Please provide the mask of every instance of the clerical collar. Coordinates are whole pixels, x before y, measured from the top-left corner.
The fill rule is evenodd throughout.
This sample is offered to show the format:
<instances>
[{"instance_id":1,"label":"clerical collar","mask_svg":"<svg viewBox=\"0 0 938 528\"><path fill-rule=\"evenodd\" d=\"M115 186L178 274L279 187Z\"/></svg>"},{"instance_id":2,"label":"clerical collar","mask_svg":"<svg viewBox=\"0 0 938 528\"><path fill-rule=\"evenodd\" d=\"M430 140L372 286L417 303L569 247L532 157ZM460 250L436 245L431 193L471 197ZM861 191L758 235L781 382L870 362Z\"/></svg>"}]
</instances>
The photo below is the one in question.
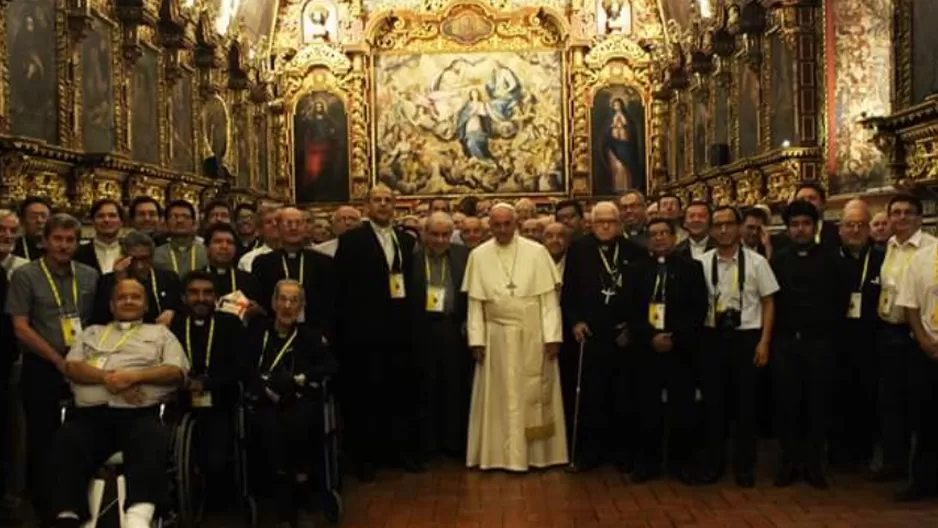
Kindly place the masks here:
<instances>
[{"instance_id":1,"label":"clerical collar","mask_svg":"<svg viewBox=\"0 0 938 528\"><path fill-rule=\"evenodd\" d=\"M217 275L225 275L229 272L229 268L225 268L216 266L210 266L210 270L214 271Z\"/></svg>"},{"instance_id":2,"label":"clerical collar","mask_svg":"<svg viewBox=\"0 0 938 528\"><path fill-rule=\"evenodd\" d=\"M657 262L660 264L665 264L666 262L666 256L658 256L657 258Z\"/></svg>"},{"instance_id":3,"label":"clerical collar","mask_svg":"<svg viewBox=\"0 0 938 528\"><path fill-rule=\"evenodd\" d=\"M195 325L200 327L205 325L206 321L206 319L204 319L192 318L192 322L193 321Z\"/></svg>"},{"instance_id":4,"label":"clerical collar","mask_svg":"<svg viewBox=\"0 0 938 528\"><path fill-rule=\"evenodd\" d=\"M170 243L173 248L178 251L183 252L187 251L192 248L193 243L193 239L187 237L183 239L175 239L177 238L170 239Z\"/></svg>"}]
</instances>

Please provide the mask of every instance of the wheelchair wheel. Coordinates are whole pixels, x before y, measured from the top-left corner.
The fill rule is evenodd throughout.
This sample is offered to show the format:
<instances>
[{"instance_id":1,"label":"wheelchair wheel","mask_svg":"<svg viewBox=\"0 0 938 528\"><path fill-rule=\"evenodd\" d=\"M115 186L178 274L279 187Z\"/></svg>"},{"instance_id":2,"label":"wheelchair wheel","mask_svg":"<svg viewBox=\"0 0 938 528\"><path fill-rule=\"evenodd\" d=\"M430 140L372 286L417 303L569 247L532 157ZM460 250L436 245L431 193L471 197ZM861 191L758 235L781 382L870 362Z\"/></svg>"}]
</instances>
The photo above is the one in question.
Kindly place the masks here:
<instances>
[{"instance_id":1,"label":"wheelchair wheel","mask_svg":"<svg viewBox=\"0 0 938 528\"><path fill-rule=\"evenodd\" d=\"M190 509L189 500L189 470L187 458L187 432L190 419L189 415L185 415L176 429L173 445L173 460L175 465L176 487L175 485L177 514L182 518L180 520L183 525L187 525L187 513Z\"/></svg>"},{"instance_id":2,"label":"wheelchair wheel","mask_svg":"<svg viewBox=\"0 0 938 528\"><path fill-rule=\"evenodd\" d=\"M329 490L325 496L325 503L323 506L325 518L331 524L338 524L342 519L344 511L343 506L343 502L340 494L335 490Z\"/></svg>"},{"instance_id":3,"label":"wheelchair wheel","mask_svg":"<svg viewBox=\"0 0 938 528\"><path fill-rule=\"evenodd\" d=\"M194 436L196 424L191 415L187 414L183 418L177 430L176 457L178 486L177 491L177 498L181 525L187 528L197 526L201 520L204 507L204 476L198 473L193 454Z\"/></svg>"}]
</instances>

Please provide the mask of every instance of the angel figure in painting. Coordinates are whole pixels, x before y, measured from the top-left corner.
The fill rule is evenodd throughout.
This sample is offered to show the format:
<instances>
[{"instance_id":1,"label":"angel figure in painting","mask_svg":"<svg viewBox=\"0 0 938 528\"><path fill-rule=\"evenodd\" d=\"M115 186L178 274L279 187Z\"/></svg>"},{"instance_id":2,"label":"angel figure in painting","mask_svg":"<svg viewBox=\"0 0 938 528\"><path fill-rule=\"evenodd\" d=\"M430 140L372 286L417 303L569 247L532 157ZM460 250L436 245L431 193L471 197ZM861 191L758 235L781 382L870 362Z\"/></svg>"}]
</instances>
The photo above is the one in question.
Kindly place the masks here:
<instances>
[{"instance_id":1,"label":"angel figure in painting","mask_svg":"<svg viewBox=\"0 0 938 528\"><path fill-rule=\"evenodd\" d=\"M628 0L604 0L602 5L606 18L606 29L609 34L631 34L632 30L632 13L631 2Z\"/></svg>"},{"instance_id":2,"label":"angel figure in painting","mask_svg":"<svg viewBox=\"0 0 938 528\"><path fill-rule=\"evenodd\" d=\"M327 25L329 20L329 11L324 5L314 5L309 10L306 24L304 24L304 43L321 42L330 40L329 29Z\"/></svg>"},{"instance_id":3,"label":"angel figure in painting","mask_svg":"<svg viewBox=\"0 0 938 528\"><path fill-rule=\"evenodd\" d=\"M643 161L639 159L636 141L636 127L627 116L624 100L618 97L611 100L612 114L608 126L604 143L604 153L607 161L614 190L619 191L632 188L637 184L634 176L636 167Z\"/></svg>"}]
</instances>

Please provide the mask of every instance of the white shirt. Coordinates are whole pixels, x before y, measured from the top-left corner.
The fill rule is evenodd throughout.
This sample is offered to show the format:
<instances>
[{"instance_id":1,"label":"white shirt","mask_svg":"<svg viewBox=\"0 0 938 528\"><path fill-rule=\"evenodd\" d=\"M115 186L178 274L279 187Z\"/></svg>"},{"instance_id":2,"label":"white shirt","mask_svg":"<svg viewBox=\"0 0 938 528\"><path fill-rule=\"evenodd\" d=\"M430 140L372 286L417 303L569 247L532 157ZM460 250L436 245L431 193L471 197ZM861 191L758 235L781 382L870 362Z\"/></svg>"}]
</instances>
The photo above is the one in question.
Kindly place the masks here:
<instances>
[{"instance_id":1,"label":"white shirt","mask_svg":"<svg viewBox=\"0 0 938 528\"><path fill-rule=\"evenodd\" d=\"M699 242L694 241L693 238L688 237L688 242L691 254L693 258L699 261L702 261L703 256L708 250L707 246L709 241L709 237L705 237Z\"/></svg>"},{"instance_id":2,"label":"white shirt","mask_svg":"<svg viewBox=\"0 0 938 528\"><path fill-rule=\"evenodd\" d=\"M933 340L938 340L938 249L937 251L935 246L915 252L911 261L900 285L895 303L898 308L920 309L920 320L923 327Z\"/></svg>"},{"instance_id":3,"label":"white shirt","mask_svg":"<svg viewBox=\"0 0 938 528\"><path fill-rule=\"evenodd\" d=\"M238 268L246 272L251 273L252 271L253 261L260 256L272 252L272 248L265 244L250 251L241 257L238 263Z\"/></svg>"},{"instance_id":4,"label":"white shirt","mask_svg":"<svg viewBox=\"0 0 938 528\"><path fill-rule=\"evenodd\" d=\"M395 237L392 226L382 227L372 222L370 224L385 254L389 269L393 267L395 251Z\"/></svg>"},{"instance_id":5,"label":"white shirt","mask_svg":"<svg viewBox=\"0 0 938 528\"><path fill-rule=\"evenodd\" d=\"M753 330L762 328L762 299L776 293L780 289L773 271L765 258L751 249L744 248L744 287L740 330ZM739 309L738 253L729 259L723 259L718 256L716 248L704 253L700 260L703 266L711 310L713 314L726 309ZM719 297L716 296L712 278L713 257L717 257L717 268Z\"/></svg>"},{"instance_id":6,"label":"white shirt","mask_svg":"<svg viewBox=\"0 0 938 528\"><path fill-rule=\"evenodd\" d=\"M880 274L880 280L882 291L878 306L878 313L884 321L894 324L901 324L907 322L905 311L901 306L896 305L899 287L903 284L906 273L916 253L921 249L933 247L938 243L938 239L919 230L903 243L900 243L894 234L887 242L887 250Z\"/></svg>"},{"instance_id":7,"label":"white shirt","mask_svg":"<svg viewBox=\"0 0 938 528\"><path fill-rule=\"evenodd\" d=\"M121 249L119 241L116 240L111 243L106 243L102 242L96 238L92 243L97 261L101 269L101 274L112 273L114 265L121 255Z\"/></svg>"},{"instance_id":8,"label":"white shirt","mask_svg":"<svg viewBox=\"0 0 938 528\"><path fill-rule=\"evenodd\" d=\"M13 254L14 253L9 253L4 259L0 260L0 266L6 273L9 279L12 275L13 271L22 266L30 262L26 259Z\"/></svg>"},{"instance_id":9,"label":"white shirt","mask_svg":"<svg viewBox=\"0 0 938 528\"><path fill-rule=\"evenodd\" d=\"M338 248L339 238L334 238L328 241L318 244L314 245L312 249L320 253L334 258Z\"/></svg>"}]
</instances>

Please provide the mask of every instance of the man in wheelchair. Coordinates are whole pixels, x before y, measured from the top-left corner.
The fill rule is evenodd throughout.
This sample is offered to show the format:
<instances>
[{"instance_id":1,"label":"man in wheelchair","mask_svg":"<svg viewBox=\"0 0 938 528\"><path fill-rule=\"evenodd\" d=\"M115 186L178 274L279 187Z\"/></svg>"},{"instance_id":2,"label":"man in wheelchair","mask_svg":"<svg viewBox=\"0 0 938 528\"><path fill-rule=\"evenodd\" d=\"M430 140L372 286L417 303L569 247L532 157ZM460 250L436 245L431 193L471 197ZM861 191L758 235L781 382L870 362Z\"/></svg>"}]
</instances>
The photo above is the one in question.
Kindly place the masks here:
<instances>
[{"instance_id":1,"label":"man in wheelchair","mask_svg":"<svg viewBox=\"0 0 938 528\"><path fill-rule=\"evenodd\" d=\"M66 358L66 374L71 384L76 407L57 434L51 457L55 474L51 479L53 512L57 512L56 527L78 527L89 515L86 493L93 474L114 452L122 452L127 486L125 528L149 528L157 506L166 500L170 486L167 466L170 431L160 422L160 407L185 380L190 365L180 343L165 326L141 322L147 310L147 297L145 287L134 279L120 279L114 287L111 304L114 321L106 325L91 326L78 337Z\"/></svg>"},{"instance_id":2,"label":"man in wheelchair","mask_svg":"<svg viewBox=\"0 0 938 528\"><path fill-rule=\"evenodd\" d=\"M272 301L273 320L253 325L248 338L250 366L246 373L246 403L250 425L266 468L271 468L273 481L272 492L277 509L278 527L293 527L297 525L298 508L304 501L313 460L320 452L322 424L322 403L312 396L310 384L335 371L335 363L322 343L321 331L297 323L298 316L304 311L306 299L302 285L295 280L285 279L275 285Z\"/></svg>"},{"instance_id":3,"label":"man in wheelchair","mask_svg":"<svg viewBox=\"0 0 938 528\"><path fill-rule=\"evenodd\" d=\"M240 320L232 315L215 311L216 297L213 277L205 271L192 271L185 277L183 286L185 313L174 318L170 328L184 348L191 367L187 383L180 398L181 407L190 411L196 424L194 446L198 468L206 476L209 505L216 506L226 498L226 492L231 492L231 473L228 469L229 458L233 451L232 440L234 433L234 412L239 396L239 364L238 357L243 341L245 330Z\"/></svg>"}]
</instances>

